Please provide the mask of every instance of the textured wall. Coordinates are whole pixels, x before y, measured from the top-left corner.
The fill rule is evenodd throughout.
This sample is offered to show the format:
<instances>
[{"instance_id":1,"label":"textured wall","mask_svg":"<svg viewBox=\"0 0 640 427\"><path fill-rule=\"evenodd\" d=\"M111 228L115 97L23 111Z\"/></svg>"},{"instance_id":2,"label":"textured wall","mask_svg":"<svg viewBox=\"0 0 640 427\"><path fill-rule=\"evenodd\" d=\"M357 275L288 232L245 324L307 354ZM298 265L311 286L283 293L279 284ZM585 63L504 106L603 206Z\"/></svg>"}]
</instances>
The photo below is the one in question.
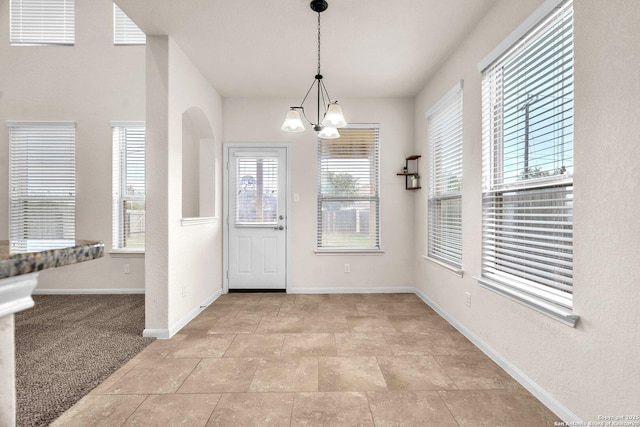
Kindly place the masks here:
<instances>
[{"instance_id":1,"label":"textured wall","mask_svg":"<svg viewBox=\"0 0 640 427\"><path fill-rule=\"evenodd\" d=\"M574 311L581 316L580 323L573 329L480 287L472 277L481 275L481 107L479 61L520 24L542 2L537 0L514 2L505 0L497 3L449 59L416 99L416 151L426 152L426 121L423 114L458 80L464 78L464 140L463 249L464 278L458 278L416 255L416 285L455 319L470 330L572 412L584 420L597 421L599 415L638 413L640 366L632 355L640 353L640 326L637 314L639 262L640 223L637 218L640 204L638 184L640 153L638 146L640 94L640 13L634 1L579 0L575 2L575 110ZM422 192L416 206L416 254L426 252L426 195ZM471 292L471 307L465 307L465 292Z\"/></svg>"},{"instance_id":2,"label":"textured wall","mask_svg":"<svg viewBox=\"0 0 640 427\"><path fill-rule=\"evenodd\" d=\"M412 154L413 134L412 130L413 102L409 99L340 99L347 121L354 123L380 123L380 192L381 196L380 215L380 228L382 255L316 255L317 185L318 187L316 134L307 125L307 130L298 134L285 133L279 129L289 106L296 104L300 100L224 99L224 142L291 142L291 192L300 196L300 202L292 202L288 227L291 237L291 274L289 286L297 290L303 288L371 288L413 286L412 238L413 208L415 193L404 189L404 179L395 175L403 168L405 156ZM350 263L351 273L344 273L345 263Z\"/></svg>"},{"instance_id":3,"label":"textured wall","mask_svg":"<svg viewBox=\"0 0 640 427\"><path fill-rule=\"evenodd\" d=\"M108 0L76 1L76 46L9 46L9 0L0 3L0 118L0 240L8 237L8 132L3 123L7 120L51 121L76 121L76 238L103 240L107 253L111 247L111 217L112 183L111 154L112 146L110 121L143 121L145 117L145 46L113 46L112 1ZM38 289L144 289L144 258L116 258L106 253L104 258L92 262L45 271L40 275ZM130 274L124 274L124 263L130 264Z\"/></svg>"}]
</instances>

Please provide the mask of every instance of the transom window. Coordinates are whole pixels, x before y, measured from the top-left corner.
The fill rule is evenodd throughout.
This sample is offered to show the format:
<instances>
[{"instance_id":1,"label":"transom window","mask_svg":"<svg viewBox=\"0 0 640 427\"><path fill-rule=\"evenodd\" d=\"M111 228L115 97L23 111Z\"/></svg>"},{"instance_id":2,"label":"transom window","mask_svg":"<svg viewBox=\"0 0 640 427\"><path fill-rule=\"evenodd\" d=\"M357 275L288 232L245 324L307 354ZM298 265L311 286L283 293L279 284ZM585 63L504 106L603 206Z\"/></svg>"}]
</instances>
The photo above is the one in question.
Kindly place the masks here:
<instances>
[{"instance_id":1,"label":"transom window","mask_svg":"<svg viewBox=\"0 0 640 427\"><path fill-rule=\"evenodd\" d=\"M75 5L74 0L10 0L10 45L75 45Z\"/></svg>"},{"instance_id":2,"label":"transom window","mask_svg":"<svg viewBox=\"0 0 640 427\"><path fill-rule=\"evenodd\" d=\"M113 17L114 45L142 45L146 44L146 36L138 26L114 3L113 6Z\"/></svg>"}]
</instances>

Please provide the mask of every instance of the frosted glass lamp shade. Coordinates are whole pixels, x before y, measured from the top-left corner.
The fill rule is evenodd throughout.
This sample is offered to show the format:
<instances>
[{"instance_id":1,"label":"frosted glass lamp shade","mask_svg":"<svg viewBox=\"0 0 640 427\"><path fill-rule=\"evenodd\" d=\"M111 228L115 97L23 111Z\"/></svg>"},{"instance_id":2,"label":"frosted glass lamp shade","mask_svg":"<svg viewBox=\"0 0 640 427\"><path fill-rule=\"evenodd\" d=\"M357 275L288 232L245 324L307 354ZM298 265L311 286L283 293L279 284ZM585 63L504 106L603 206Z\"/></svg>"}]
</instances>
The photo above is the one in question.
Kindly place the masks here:
<instances>
[{"instance_id":1,"label":"frosted glass lamp shade","mask_svg":"<svg viewBox=\"0 0 640 427\"><path fill-rule=\"evenodd\" d=\"M326 126L318 133L318 137L325 139L335 139L340 137L340 135L337 129L332 127L328 127Z\"/></svg>"},{"instance_id":2,"label":"frosted glass lamp shade","mask_svg":"<svg viewBox=\"0 0 640 427\"><path fill-rule=\"evenodd\" d=\"M287 112L287 114L283 124L281 128L283 131L290 132L301 132L305 130L299 110L292 108Z\"/></svg>"},{"instance_id":3,"label":"frosted glass lamp shade","mask_svg":"<svg viewBox=\"0 0 640 427\"><path fill-rule=\"evenodd\" d=\"M346 127L347 123L345 119L340 105L336 101L335 103L329 104L327 112L322 122L323 125L328 127L339 128Z\"/></svg>"}]
</instances>

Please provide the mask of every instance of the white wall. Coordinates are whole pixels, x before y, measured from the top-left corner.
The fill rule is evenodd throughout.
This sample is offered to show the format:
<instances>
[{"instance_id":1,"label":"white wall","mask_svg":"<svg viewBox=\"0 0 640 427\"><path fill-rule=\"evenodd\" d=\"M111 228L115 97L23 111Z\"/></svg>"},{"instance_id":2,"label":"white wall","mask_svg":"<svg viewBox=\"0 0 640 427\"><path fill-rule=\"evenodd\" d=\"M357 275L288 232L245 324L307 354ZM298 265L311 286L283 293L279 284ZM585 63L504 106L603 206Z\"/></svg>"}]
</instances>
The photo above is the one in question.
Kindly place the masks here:
<instances>
[{"instance_id":1,"label":"white wall","mask_svg":"<svg viewBox=\"0 0 640 427\"><path fill-rule=\"evenodd\" d=\"M380 123L380 192L381 196L380 221L382 255L315 255L316 245L317 145L315 133L307 125L307 131L298 134L286 133L279 129L290 105L294 105L300 100L224 99L224 142L291 142L291 192L300 194L300 201L292 203L288 229L291 236L291 274L288 290L299 291L322 288L375 288L412 286L413 280L412 229L415 192L405 191L404 178L396 176L404 164L405 157L413 153L413 102L409 99L340 99L347 121L354 123ZM344 273L344 263L351 264L351 273Z\"/></svg>"},{"instance_id":2,"label":"white wall","mask_svg":"<svg viewBox=\"0 0 640 427\"><path fill-rule=\"evenodd\" d=\"M107 251L111 250L111 132L110 121L141 121L145 119L145 67L144 46L113 46L112 1L108 0L76 1L76 45L68 47L11 47L9 41L9 1L0 2L0 119L2 125L0 129L0 239L8 239L8 130L4 125L5 120L54 121L76 121L76 237L80 239L103 240ZM39 289L125 289L141 291L144 287L144 257L115 257L105 253L104 259L43 271L39 277ZM131 274L124 274L124 263L130 264Z\"/></svg>"},{"instance_id":3,"label":"white wall","mask_svg":"<svg viewBox=\"0 0 640 427\"><path fill-rule=\"evenodd\" d=\"M640 150L638 146L640 99L640 14L635 1L580 0L575 2L575 100L574 311L582 318L574 329L480 287L472 276L479 276L481 268L481 77L476 65L540 4L540 0L500 1L491 10L416 98L415 118L416 152L426 152L426 121L423 114L459 79L464 79L464 138L463 249L464 278L458 278L418 256L426 251L426 192L419 193L416 208L416 286L453 318L545 390L550 397L583 420L598 421L598 415L638 414L640 366L635 355L640 354L640 324L637 305L640 294L637 279L640 274L639 254L640 228L636 213L640 210L639 172ZM465 292L471 292L471 307L465 307Z\"/></svg>"},{"instance_id":4,"label":"white wall","mask_svg":"<svg viewBox=\"0 0 640 427\"><path fill-rule=\"evenodd\" d=\"M173 40L166 36L149 36L147 40L147 195L146 297L146 329L175 332L181 323L198 311L198 307L222 289L222 239L220 221L188 226L182 226L182 160L183 116L186 111L199 111L201 120L188 120L184 127L189 127L188 138L194 138L195 134L214 143L214 154L219 161L221 154L220 136L222 132L222 99L215 89L209 84ZM215 174L215 181L208 183L208 188L218 197L217 204L221 204L221 176L219 166Z\"/></svg>"}]
</instances>

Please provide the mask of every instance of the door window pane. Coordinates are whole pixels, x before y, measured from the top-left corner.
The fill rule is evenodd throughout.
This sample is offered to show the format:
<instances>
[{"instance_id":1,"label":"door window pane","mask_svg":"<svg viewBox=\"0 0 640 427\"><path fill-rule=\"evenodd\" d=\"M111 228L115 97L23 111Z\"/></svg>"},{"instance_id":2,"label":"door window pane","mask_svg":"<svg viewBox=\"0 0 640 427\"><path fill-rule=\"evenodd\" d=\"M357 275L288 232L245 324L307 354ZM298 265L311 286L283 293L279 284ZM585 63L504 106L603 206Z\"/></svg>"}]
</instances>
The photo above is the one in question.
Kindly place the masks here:
<instances>
[{"instance_id":1,"label":"door window pane","mask_svg":"<svg viewBox=\"0 0 640 427\"><path fill-rule=\"evenodd\" d=\"M236 225L267 224L276 224L278 213L277 209L278 203L278 159L274 157L241 157L237 159L236 206L235 218Z\"/></svg>"}]
</instances>

